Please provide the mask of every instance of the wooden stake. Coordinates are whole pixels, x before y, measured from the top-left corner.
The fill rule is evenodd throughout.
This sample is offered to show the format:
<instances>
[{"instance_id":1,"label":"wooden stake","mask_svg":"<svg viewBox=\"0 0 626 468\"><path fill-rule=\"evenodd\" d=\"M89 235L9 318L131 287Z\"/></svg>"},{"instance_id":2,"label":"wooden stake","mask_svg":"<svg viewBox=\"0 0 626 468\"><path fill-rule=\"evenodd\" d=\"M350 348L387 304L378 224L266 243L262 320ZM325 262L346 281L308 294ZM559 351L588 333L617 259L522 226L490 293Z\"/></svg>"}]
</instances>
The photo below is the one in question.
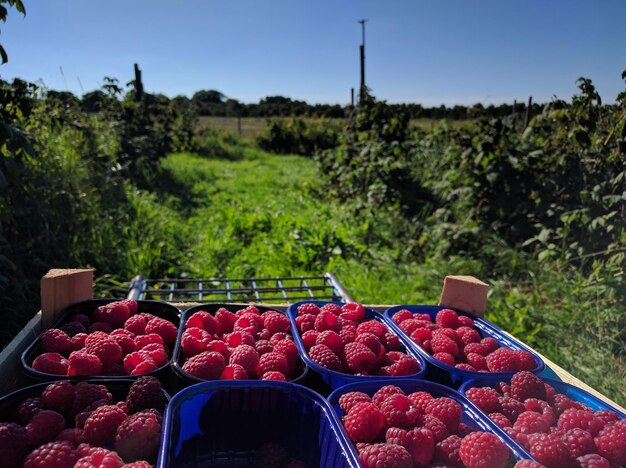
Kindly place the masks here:
<instances>
[{"instance_id":1,"label":"wooden stake","mask_svg":"<svg viewBox=\"0 0 626 468\"><path fill-rule=\"evenodd\" d=\"M41 279L40 286L42 321L42 326L44 329L49 326L63 309L75 303L93 298L93 269L52 269Z\"/></svg>"},{"instance_id":2,"label":"wooden stake","mask_svg":"<svg viewBox=\"0 0 626 468\"><path fill-rule=\"evenodd\" d=\"M440 305L459 309L480 316L484 315L489 287L487 284L471 276L445 276L444 283L440 299Z\"/></svg>"}]
</instances>

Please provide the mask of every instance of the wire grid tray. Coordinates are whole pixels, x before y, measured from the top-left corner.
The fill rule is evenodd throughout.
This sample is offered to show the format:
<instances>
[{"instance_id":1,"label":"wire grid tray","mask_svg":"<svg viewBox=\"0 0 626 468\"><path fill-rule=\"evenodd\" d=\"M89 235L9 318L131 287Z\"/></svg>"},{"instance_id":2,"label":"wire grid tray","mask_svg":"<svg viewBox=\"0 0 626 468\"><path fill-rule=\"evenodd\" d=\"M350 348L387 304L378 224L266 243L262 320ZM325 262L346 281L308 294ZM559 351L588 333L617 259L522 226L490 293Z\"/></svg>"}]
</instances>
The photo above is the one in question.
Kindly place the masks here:
<instances>
[{"instance_id":1,"label":"wire grid tray","mask_svg":"<svg viewBox=\"0 0 626 468\"><path fill-rule=\"evenodd\" d=\"M273 278L181 279L149 279L141 275L133 278L126 298L138 300L158 300L174 302L228 303L235 302L290 303L305 300L323 300L349 302L355 301L331 272L320 276L277 277Z\"/></svg>"}]
</instances>

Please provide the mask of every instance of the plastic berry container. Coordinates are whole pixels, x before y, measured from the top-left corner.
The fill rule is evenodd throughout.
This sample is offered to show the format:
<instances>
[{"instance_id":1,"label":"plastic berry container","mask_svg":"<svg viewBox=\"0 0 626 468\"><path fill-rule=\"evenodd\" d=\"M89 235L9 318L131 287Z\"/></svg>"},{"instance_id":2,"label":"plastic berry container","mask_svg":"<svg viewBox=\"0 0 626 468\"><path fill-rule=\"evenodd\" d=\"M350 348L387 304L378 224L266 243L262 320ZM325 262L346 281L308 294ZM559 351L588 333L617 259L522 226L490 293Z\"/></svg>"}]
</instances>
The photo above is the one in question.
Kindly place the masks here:
<instances>
[{"instance_id":1,"label":"plastic berry container","mask_svg":"<svg viewBox=\"0 0 626 468\"><path fill-rule=\"evenodd\" d=\"M193 384L208 381L191 374L183 369L185 359L182 348L181 342L187 321L195 312L204 311L214 315L221 307L234 313L246 306L229 304L206 304L192 307L183 312L177 338L172 357L172 368L179 377L188 384ZM293 375L287 381L297 383L302 381L308 373L308 367L302 358L301 352L298 359ZM255 306L261 314L271 311L283 313L274 309L255 305ZM289 332L296 343L292 331L290 328ZM247 382L255 379L246 379Z\"/></svg>"},{"instance_id":2,"label":"plastic berry container","mask_svg":"<svg viewBox=\"0 0 626 468\"><path fill-rule=\"evenodd\" d=\"M393 381L378 381L351 383L335 390L328 396L328 402L335 412L339 419L345 415L339 405L339 398L346 393L353 392L363 392L371 397L382 387L388 385L395 385L404 391L407 395L414 392L423 391L430 393L435 398L447 397L456 401L461 405L462 410L461 423L478 430L495 434L508 448L510 452L510 466L514 465L516 461L531 458L520 444L513 439L482 412L468 399L463 395L448 387L435 383L422 380L404 379L397 379ZM350 441L349 443L354 456L358 457L357 451ZM347 433L343 436L349 440ZM342 430L345 431L342 424Z\"/></svg>"},{"instance_id":3,"label":"plastic berry container","mask_svg":"<svg viewBox=\"0 0 626 468\"><path fill-rule=\"evenodd\" d=\"M249 381L209 381L191 386L177 393L168 405L163 424L162 441L157 467L218 466L255 466L255 458L264 444L277 444L293 459L297 459L309 466L358 467L359 463L329 405L321 396L307 388L287 382Z\"/></svg>"},{"instance_id":4,"label":"plastic berry container","mask_svg":"<svg viewBox=\"0 0 626 468\"><path fill-rule=\"evenodd\" d=\"M297 310L300 305L308 303L312 303L320 307L331 303L341 306L346 304L339 302L313 301L302 301L290 305L287 310L287 314L291 322L291 327L295 342L306 364L318 374L320 375L325 384L329 385L333 390L353 382L361 382L378 381L382 379L394 381L398 379L404 379L409 378L418 379L422 379L427 371L427 365L425 359L411 345L411 340L400 334L393 327L381 314L369 308L365 308L366 312L366 320L375 320L380 322L385 325L390 332L398 336L401 346L400 351L414 358L418 361L421 370L416 373L404 376L380 376L376 375L368 376L360 376L328 369L320 365L312 360L306 350L296 323Z\"/></svg>"},{"instance_id":5,"label":"plastic berry container","mask_svg":"<svg viewBox=\"0 0 626 468\"><path fill-rule=\"evenodd\" d=\"M138 375L109 375L73 376L54 374L35 370L32 366L34 359L43 352L41 346L41 333L25 350L21 356L22 371L30 378L41 381L58 380L70 380L74 381L85 380L120 380L135 379L143 375L152 375L158 377L163 377L170 367L172 350L170 350L167 362L153 371ZM123 299L97 299L78 303L68 307L47 329L58 328L69 322L71 317L77 314L84 314L91 318L93 312L99 307ZM136 301L138 305L138 313L148 313L167 320L178 328L180 321L180 310L172 305L159 301Z\"/></svg>"},{"instance_id":6,"label":"plastic berry container","mask_svg":"<svg viewBox=\"0 0 626 468\"><path fill-rule=\"evenodd\" d=\"M460 310L448 307L432 305L402 305L389 308L383 314L395 332L403 337L409 342L411 347L430 364L427 379L457 388L464 382L474 379L489 379L492 383L510 379L516 372L483 372L460 369L436 359L408 336L397 324L392 321L393 315L402 310L407 310L414 314L428 314L433 322L439 310L448 309L454 310L457 314L470 317L474 322L474 327L482 338L494 338L499 346L517 350L522 350L531 354L537 366L530 371L537 374L543 371L545 367L543 360L534 352L518 341L503 333L497 326L486 320Z\"/></svg>"}]
</instances>

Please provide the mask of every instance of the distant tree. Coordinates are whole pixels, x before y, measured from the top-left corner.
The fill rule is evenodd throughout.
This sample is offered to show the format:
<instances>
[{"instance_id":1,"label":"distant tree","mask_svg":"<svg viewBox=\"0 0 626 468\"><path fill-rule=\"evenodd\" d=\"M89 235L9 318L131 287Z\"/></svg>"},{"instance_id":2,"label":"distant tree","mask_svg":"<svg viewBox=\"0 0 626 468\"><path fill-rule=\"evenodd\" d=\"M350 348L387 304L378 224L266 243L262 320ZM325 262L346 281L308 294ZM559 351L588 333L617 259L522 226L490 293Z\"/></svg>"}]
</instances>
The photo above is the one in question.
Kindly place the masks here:
<instances>
[{"instance_id":1,"label":"distant tree","mask_svg":"<svg viewBox=\"0 0 626 468\"><path fill-rule=\"evenodd\" d=\"M81 102L74 94L68 91L61 91L49 90L47 93L47 98L50 100L54 100L59 101L68 106L78 106Z\"/></svg>"},{"instance_id":2,"label":"distant tree","mask_svg":"<svg viewBox=\"0 0 626 468\"><path fill-rule=\"evenodd\" d=\"M86 112L92 112L90 113L100 112L104 107L107 101L108 97L103 91L99 90L95 90L87 93L82 97L81 104L82 109Z\"/></svg>"}]
</instances>

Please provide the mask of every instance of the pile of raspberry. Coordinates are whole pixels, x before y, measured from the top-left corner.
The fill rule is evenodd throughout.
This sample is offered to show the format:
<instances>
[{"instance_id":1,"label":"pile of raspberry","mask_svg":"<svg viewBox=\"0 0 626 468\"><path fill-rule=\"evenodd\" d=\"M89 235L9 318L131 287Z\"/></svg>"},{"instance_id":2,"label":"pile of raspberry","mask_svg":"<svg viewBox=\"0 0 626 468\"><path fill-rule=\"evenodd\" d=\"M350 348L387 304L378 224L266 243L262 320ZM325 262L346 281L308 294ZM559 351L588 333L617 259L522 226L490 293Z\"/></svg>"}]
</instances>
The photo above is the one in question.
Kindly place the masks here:
<instances>
[{"instance_id":1,"label":"pile of raspberry","mask_svg":"<svg viewBox=\"0 0 626 468\"><path fill-rule=\"evenodd\" d=\"M347 434L357 450L361 462L365 468L406 468L422 466L481 467L502 468L509 465L510 451L499 437L491 433L479 431L461 423L462 407L456 400L446 397L436 398L426 391L419 391L406 395L403 390L393 385L388 385L380 388L372 397L362 392L351 392L343 394L338 401L344 415L341 419Z\"/></svg>"},{"instance_id":2,"label":"pile of raspberry","mask_svg":"<svg viewBox=\"0 0 626 468\"><path fill-rule=\"evenodd\" d=\"M166 404L166 398L158 380L151 376L139 378L131 387L125 401L115 402L111 394L105 386L82 382L75 385L68 381L58 381L47 386L40 396L26 398L15 407L12 421L0 422L0 465L6 467L43 468L71 468L104 467L147 468L156 461L160 444L162 412Z\"/></svg>"},{"instance_id":3,"label":"pile of raspberry","mask_svg":"<svg viewBox=\"0 0 626 468\"><path fill-rule=\"evenodd\" d=\"M420 371L420 364L415 358L404 353L398 336L390 332L386 325L377 320L367 320L364 306L357 303L351 303L341 306L331 303L326 304L320 308L315 303L306 303L298 306L295 321L304 346L311 360L329 370L362 376L404 376L414 374Z\"/></svg>"},{"instance_id":4,"label":"pile of raspberry","mask_svg":"<svg viewBox=\"0 0 626 468\"><path fill-rule=\"evenodd\" d=\"M538 460L541 464L526 464L527 468L543 466L548 468L567 467L585 467L604 468L626 466L626 420L620 420L617 413L606 410L594 411L584 404L571 399L564 394L557 393L552 387L530 372L519 372L512 377L510 385L501 381L496 388L486 387L469 388L464 394L523 446Z\"/></svg>"},{"instance_id":5,"label":"pile of raspberry","mask_svg":"<svg viewBox=\"0 0 626 468\"><path fill-rule=\"evenodd\" d=\"M187 319L180 343L181 351L184 361L182 369L189 374L198 378L208 380L232 380L255 379L284 381L295 378L300 369L298 349L292 339L289 319L282 313L275 311L265 311L262 315L255 306L249 306L234 313L222 307L213 315L205 311L197 311Z\"/></svg>"},{"instance_id":6,"label":"pile of raspberry","mask_svg":"<svg viewBox=\"0 0 626 468\"><path fill-rule=\"evenodd\" d=\"M51 374L73 376L109 376L140 375L148 373L166 365L177 336L178 328L168 320L146 313L138 313L138 303L133 300L124 300L110 303L96 308L93 312L91 318L84 314L79 313L70 317L68 322L59 327L44 331L40 338L40 347L43 352L34 359L31 367L35 370Z\"/></svg>"},{"instance_id":7,"label":"pile of raspberry","mask_svg":"<svg viewBox=\"0 0 626 468\"><path fill-rule=\"evenodd\" d=\"M450 309L443 309L438 312L433 323L429 314L414 314L404 308L393 315L392 320L417 344L436 359L443 363L466 371L485 372L512 372L535 369L537 365L532 355L524 350L514 350L500 346L496 340L490 337L482 338L478 331L474 327L474 321L470 317L461 315Z\"/></svg>"}]
</instances>

